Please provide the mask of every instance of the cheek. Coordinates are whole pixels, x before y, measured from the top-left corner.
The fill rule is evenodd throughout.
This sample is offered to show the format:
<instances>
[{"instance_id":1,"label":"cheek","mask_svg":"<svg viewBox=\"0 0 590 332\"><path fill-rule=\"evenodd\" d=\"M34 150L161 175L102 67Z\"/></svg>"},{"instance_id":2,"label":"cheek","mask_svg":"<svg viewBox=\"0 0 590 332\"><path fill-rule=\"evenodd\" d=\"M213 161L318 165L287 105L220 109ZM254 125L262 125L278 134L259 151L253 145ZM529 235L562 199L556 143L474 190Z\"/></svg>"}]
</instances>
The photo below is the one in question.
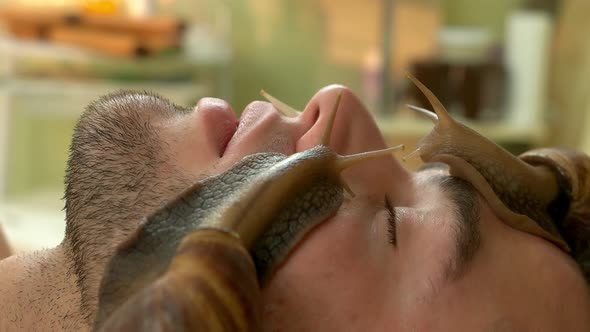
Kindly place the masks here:
<instances>
[{"instance_id":1,"label":"cheek","mask_svg":"<svg viewBox=\"0 0 590 332\"><path fill-rule=\"evenodd\" d=\"M179 172L186 176L195 177L204 173L214 165L219 158L215 147L209 142L201 129L198 123L192 122L187 122L166 132L167 136L165 139L164 152L169 160L169 164L173 171Z\"/></svg>"},{"instance_id":2,"label":"cheek","mask_svg":"<svg viewBox=\"0 0 590 332\"><path fill-rule=\"evenodd\" d=\"M352 326L360 328L373 323L382 309L383 299L383 292L387 279L371 252L367 248L366 238L360 234L367 234L367 225L343 216L337 216L311 233L289 258L286 264L279 269L270 283L263 291L265 306L263 321L272 328L293 328L293 324L302 329L310 328L314 330L350 330Z\"/></svg>"}]
</instances>

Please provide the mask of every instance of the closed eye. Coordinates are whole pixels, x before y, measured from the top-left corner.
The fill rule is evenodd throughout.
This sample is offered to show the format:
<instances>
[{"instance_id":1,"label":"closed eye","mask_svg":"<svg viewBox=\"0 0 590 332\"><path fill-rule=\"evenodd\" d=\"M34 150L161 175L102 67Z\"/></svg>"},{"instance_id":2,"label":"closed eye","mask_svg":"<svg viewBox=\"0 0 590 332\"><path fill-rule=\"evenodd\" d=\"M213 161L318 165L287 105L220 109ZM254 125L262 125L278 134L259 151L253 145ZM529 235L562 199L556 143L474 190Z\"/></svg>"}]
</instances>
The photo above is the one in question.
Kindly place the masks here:
<instances>
[{"instance_id":1,"label":"closed eye","mask_svg":"<svg viewBox=\"0 0 590 332\"><path fill-rule=\"evenodd\" d=\"M397 247L397 216L395 210L391 204L391 203L387 195L386 195L384 200L385 206L385 207L388 211L388 235L389 243L393 245L395 247Z\"/></svg>"}]
</instances>

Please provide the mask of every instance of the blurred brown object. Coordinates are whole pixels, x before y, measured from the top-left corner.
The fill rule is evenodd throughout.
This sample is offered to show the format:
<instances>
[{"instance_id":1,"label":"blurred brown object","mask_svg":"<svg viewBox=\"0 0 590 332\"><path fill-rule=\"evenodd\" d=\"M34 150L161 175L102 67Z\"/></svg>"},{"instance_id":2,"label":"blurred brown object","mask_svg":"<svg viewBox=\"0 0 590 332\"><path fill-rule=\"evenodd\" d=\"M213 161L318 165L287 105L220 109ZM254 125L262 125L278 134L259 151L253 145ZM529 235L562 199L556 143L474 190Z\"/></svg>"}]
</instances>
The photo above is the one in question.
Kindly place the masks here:
<instances>
[{"instance_id":1,"label":"blurred brown object","mask_svg":"<svg viewBox=\"0 0 590 332\"><path fill-rule=\"evenodd\" d=\"M57 26L49 30L48 37L49 40L66 44L76 45L82 47L99 51L115 56L142 56L148 54L149 50L139 42L139 41L133 34L127 33L121 33L106 31L102 31L95 29L83 27L61 26Z\"/></svg>"},{"instance_id":2,"label":"blurred brown object","mask_svg":"<svg viewBox=\"0 0 590 332\"><path fill-rule=\"evenodd\" d=\"M88 14L80 14L78 18L81 25L113 31L125 31L136 34L140 37L148 37L152 34L165 35L177 35L183 31L185 26L183 22L175 18L171 17L134 18L133 17L115 16L96 15Z\"/></svg>"},{"instance_id":3,"label":"blurred brown object","mask_svg":"<svg viewBox=\"0 0 590 332\"><path fill-rule=\"evenodd\" d=\"M448 106L453 113L453 106L457 105L461 111L461 116L470 119L480 119L483 111L496 114L485 114L489 117L499 118L503 110L504 104L506 98L504 88L506 79L504 66L493 60L477 63L466 63L460 64L442 60L416 61L412 66L410 71L434 92L444 105ZM409 85L405 95L411 102L428 109L432 106L419 90L413 85Z\"/></svg>"},{"instance_id":4,"label":"blurred brown object","mask_svg":"<svg viewBox=\"0 0 590 332\"><path fill-rule=\"evenodd\" d=\"M48 8L49 9L16 7L0 9L0 20L4 21L8 31L18 38L25 39L45 39L50 41L82 47L118 57L135 57L155 54L165 50L180 48L185 25L181 20L171 17L134 18L120 15L103 15L83 13L79 9L65 8L60 9Z\"/></svg>"},{"instance_id":5,"label":"blurred brown object","mask_svg":"<svg viewBox=\"0 0 590 332\"><path fill-rule=\"evenodd\" d=\"M4 234L3 229L1 223L0 225L0 260L1 260L12 255L12 251L11 250L8 242Z\"/></svg>"},{"instance_id":6,"label":"blurred brown object","mask_svg":"<svg viewBox=\"0 0 590 332\"><path fill-rule=\"evenodd\" d=\"M56 25L65 24L79 14L73 9L68 7L59 9L53 8L45 8L42 10L31 9L23 7L5 7L0 10L0 20L6 23L8 31L18 38L27 39L45 39L49 29Z\"/></svg>"},{"instance_id":7,"label":"blurred brown object","mask_svg":"<svg viewBox=\"0 0 590 332\"><path fill-rule=\"evenodd\" d=\"M381 45L382 24L381 20L383 8L382 1L328 0L318 0L325 18L326 39L325 44L327 55L331 62L341 65L349 65L357 67L361 67L367 56L367 50L380 49ZM392 43L390 53L392 60L390 71L392 77L402 79L405 71L413 60L427 58L436 53L437 34L443 20L440 6L437 1L395 1L392 16Z\"/></svg>"}]
</instances>

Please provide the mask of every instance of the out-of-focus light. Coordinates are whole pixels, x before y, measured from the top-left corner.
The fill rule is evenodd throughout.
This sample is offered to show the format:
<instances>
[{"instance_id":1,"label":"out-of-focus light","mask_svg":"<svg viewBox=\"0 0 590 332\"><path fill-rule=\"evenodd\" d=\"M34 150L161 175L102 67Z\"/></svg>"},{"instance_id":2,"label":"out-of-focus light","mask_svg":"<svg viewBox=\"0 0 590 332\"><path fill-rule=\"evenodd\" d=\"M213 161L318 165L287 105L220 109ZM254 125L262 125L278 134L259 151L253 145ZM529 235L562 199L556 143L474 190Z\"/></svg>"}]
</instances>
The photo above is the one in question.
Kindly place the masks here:
<instances>
[{"instance_id":1,"label":"out-of-focus light","mask_svg":"<svg viewBox=\"0 0 590 332\"><path fill-rule=\"evenodd\" d=\"M98 14L112 14L118 12L119 8L119 1L113 0L87 0L84 4L83 8L87 13Z\"/></svg>"}]
</instances>

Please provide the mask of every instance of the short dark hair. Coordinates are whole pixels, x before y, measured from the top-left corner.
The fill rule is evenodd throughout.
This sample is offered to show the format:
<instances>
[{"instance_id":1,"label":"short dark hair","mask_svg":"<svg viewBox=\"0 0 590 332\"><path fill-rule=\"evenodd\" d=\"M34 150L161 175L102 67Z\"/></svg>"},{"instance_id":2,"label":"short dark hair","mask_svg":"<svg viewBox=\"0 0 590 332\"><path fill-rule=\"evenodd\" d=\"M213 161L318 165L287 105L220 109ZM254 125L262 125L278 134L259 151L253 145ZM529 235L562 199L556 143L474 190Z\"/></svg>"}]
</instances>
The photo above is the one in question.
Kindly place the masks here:
<instances>
[{"instance_id":1,"label":"short dark hair","mask_svg":"<svg viewBox=\"0 0 590 332\"><path fill-rule=\"evenodd\" d=\"M82 310L90 315L92 303L95 299L96 294L88 294L88 283L98 283L98 275L90 271L97 268L101 269L114 250L117 243L131 233L144 215L163 203L163 189L169 183L162 183L162 177L159 173L160 166L167 161L165 144L153 124L154 118L165 118L186 110L153 93L147 92L120 91L102 97L89 105L81 116L75 127L70 148L65 179L65 196L66 228L64 240L72 256L72 271L77 277L82 296ZM173 182L174 178L166 181Z\"/></svg>"}]
</instances>

